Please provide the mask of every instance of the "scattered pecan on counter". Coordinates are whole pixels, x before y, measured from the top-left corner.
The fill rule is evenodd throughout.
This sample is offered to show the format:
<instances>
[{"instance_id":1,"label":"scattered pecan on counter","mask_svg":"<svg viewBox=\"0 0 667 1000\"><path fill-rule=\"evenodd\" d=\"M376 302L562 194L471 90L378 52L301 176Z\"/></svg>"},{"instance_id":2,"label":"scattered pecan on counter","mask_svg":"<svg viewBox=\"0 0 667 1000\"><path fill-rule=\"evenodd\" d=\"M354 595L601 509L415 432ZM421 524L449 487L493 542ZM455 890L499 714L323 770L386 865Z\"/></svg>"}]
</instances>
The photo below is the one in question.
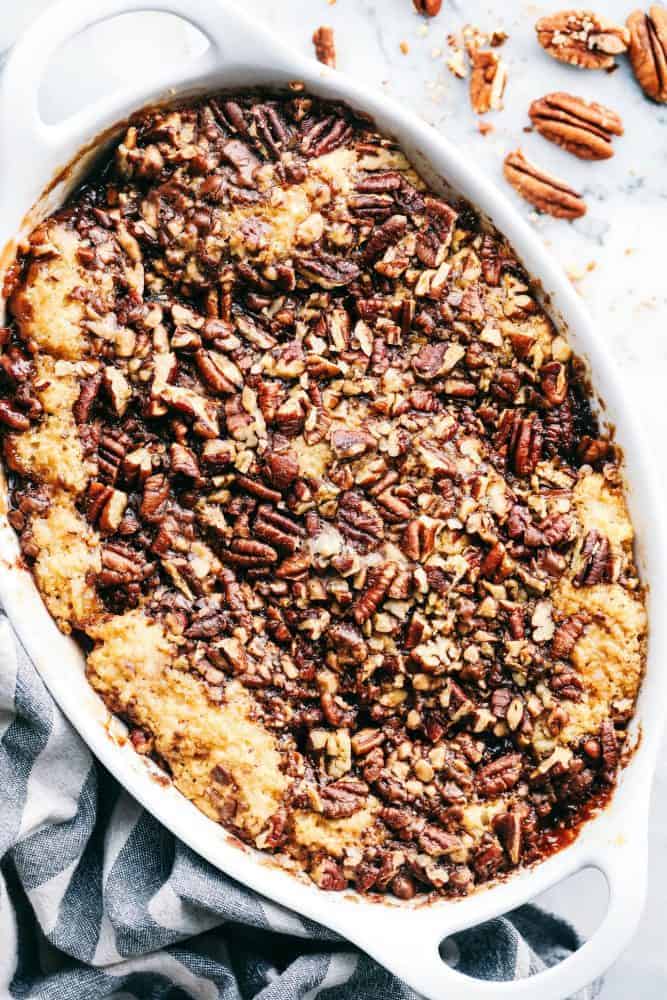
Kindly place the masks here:
<instances>
[{"instance_id":1,"label":"scattered pecan on counter","mask_svg":"<svg viewBox=\"0 0 667 1000\"><path fill-rule=\"evenodd\" d=\"M624 134L621 118L612 110L601 105L561 92L555 92L535 101L530 105L529 114L534 127L543 136L581 159L592 160L606 159L613 156L612 137Z\"/></svg>"},{"instance_id":2,"label":"scattered pecan on counter","mask_svg":"<svg viewBox=\"0 0 667 1000\"><path fill-rule=\"evenodd\" d=\"M504 162L504 175L507 180L523 198L529 202L539 211L555 217L571 220L583 216L586 212L586 206L581 196L565 182L545 172L526 159L521 150L509 153Z\"/></svg>"},{"instance_id":3,"label":"scattered pecan on counter","mask_svg":"<svg viewBox=\"0 0 667 1000\"><path fill-rule=\"evenodd\" d=\"M558 60L585 69L610 69L614 64L614 57L627 51L631 35L626 27L618 25L591 11L583 10L567 10L539 19L535 26L539 43L549 55Z\"/></svg>"},{"instance_id":4,"label":"scattered pecan on counter","mask_svg":"<svg viewBox=\"0 0 667 1000\"><path fill-rule=\"evenodd\" d=\"M498 55L493 50L482 50L473 46L468 49L471 66L470 89L470 99L473 110L478 114L482 114L492 110L501 110L503 106L503 97L507 81L507 71L505 65Z\"/></svg>"},{"instance_id":5,"label":"scattered pecan on counter","mask_svg":"<svg viewBox=\"0 0 667 1000\"><path fill-rule=\"evenodd\" d=\"M333 28L329 26L320 26L314 33L312 39L318 61L332 68L336 68L336 57L335 38Z\"/></svg>"},{"instance_id":6,"label":"scattered pecan on counter","mask_svg":"<svg viewBox=\"0 0 667 1000\"><path fill-rule=\"evenodd\" d=\"M637 9L629 16L626 23L630 34L629 55L635 76L647 97L661 103L667 103L667 8L661 5L652 5L647 13Z\"/></svg>"},{"instance_id":7,"label":"scattered pecan on counter","mask_svg":"<svg viewBox=\"0 0 667 1000\"><path fill-rule=\"evenodd\" d=\"M417 12L428 17L434 17L440 13L443 0L413 0L413 4Z\"/></svg>"}]
</instances>

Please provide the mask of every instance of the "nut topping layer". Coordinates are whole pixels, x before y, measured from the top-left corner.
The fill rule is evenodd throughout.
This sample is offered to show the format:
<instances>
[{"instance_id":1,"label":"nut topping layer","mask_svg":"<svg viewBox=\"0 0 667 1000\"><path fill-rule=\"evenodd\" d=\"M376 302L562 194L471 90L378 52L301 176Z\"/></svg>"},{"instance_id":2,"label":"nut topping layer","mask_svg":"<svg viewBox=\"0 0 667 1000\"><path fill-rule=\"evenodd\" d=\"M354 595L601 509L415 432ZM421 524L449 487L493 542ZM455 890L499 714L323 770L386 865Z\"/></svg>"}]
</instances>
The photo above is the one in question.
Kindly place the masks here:
<instances>
[{"instance_id":1,"label":"nut topping layer","mask_svg":"<svg viewBox=\"0 0 667 1000\"><path fill-rule=\"evenodd\" d=\"M159 762L182 792L235 835L309 875L323 889L457 896L546 855L608 794L613 786L642 671L646 623L616 451L593 417L583 365L550 323L512 249L465 204L430 191L395 144L347 109L300 95L218 95L177 109L145 112L132 121L109 158L62 210L34 229L11 283L12 324L2 330L0 418L5 459L13 478L10 518L45 601L62 630L86 637L87 675L108 706L126 721L134 748ZM509 165L537 206L574 216L584 210L577 195L514 156Z\"/></svg>"}]
</instances>

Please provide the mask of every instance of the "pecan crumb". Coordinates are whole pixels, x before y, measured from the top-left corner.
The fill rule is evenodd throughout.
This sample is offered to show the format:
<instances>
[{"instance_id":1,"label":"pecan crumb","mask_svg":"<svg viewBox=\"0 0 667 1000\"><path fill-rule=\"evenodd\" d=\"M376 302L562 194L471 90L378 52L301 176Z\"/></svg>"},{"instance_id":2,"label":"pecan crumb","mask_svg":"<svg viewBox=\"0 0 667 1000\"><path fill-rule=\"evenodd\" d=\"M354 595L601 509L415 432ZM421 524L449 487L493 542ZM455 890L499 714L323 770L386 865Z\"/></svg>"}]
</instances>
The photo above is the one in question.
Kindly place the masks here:
<instances>
[{"instance_id":1,"label":"pecan crumb","mask_svg":"<svg viewBox=\"0 0 667 1000\"><path fill-rule=\"evenodd\" d=\"M332 68L336 68L336 52L334 31L331 26L320 26L314 33L312 39L318 61Z\"/></svg>"}]
</instances>

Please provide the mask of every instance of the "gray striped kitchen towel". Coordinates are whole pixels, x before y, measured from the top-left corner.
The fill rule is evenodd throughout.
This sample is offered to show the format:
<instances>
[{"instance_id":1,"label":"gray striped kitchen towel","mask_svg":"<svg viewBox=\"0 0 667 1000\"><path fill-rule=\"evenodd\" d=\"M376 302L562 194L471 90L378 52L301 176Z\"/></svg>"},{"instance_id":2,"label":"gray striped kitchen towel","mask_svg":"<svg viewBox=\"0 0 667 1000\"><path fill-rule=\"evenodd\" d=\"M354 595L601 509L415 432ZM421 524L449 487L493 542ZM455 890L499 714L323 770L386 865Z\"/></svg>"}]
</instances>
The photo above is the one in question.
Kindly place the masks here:
<instances>
[{"instance_id":1,"label":"gray striped kitchen towel","mask_svg":"<svg viewBox=\"0 0 667 1000\"><path fill-rule=\"evenodd\" d=\"M4 617L0 617L0 997L27 1000L187 1000L246 1000L307 1000L403 1000L416 994L336 935L262 898L217 871L182 844L147 813L99 765L59 711ZM520 978L560 960L578 946L578 937L568 924L529 905L458 937L447 945L460 970L489 979ZM591 986L577 1000L591 1000L598 992Z\"/></svg>"}]
</instances>

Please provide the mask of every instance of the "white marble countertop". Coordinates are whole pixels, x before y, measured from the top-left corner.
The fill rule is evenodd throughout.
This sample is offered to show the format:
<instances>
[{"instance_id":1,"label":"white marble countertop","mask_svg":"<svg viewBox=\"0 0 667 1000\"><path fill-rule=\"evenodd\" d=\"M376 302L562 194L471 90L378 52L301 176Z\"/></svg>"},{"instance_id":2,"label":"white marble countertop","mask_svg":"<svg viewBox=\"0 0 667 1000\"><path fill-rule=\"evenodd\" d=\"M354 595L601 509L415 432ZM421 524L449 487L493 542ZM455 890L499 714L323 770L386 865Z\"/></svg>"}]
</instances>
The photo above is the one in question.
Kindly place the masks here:
<instances>
[{"instance_id":1,"label":"white marble countertop","mask_svg":"<svg viewBox=\"0 0 667 1000\"><path fill-rule=\"evenodd\" d=\"M289 44L311 55L311 32L322 23L335 26L339 68L395 97L449 136L501 186L504 153L521 145L527 154L583 192L590 210L574 225L537 216L516 196L515 201L565 268L572 274L627 381L628 397L639 413L665 479L667 408L662 403L667 383L667 264L664 243L667 230L667 106L660 107L645 100L624 61L614 74L578 71L549 59L536 44L533 27L536 17L559 8L557 3L529 3L522 0L444 0L442 13L431 22L418 18L408 0L243 0L243 8L264 20ZM120 22L101 26L57 56L43 87L44 114L51 119L66 113L122 81L130 64L146 74L169 59L180 61L199 44L196 39L169 16L137 14L140 33L127 51L127 25ZM664 945L663 894L667 885L667 763L657 776L651 815L649 897L640 929L631 947L607 974L601 1000L663 1000L667 994L667 952ZM535 135L523 133L531 100L558 89L609 105L622 115L626 135L614 141L615 155L611 161L593 164L579 161ZM466 22L485 30L502 29L510 36L501 51L510 73L503 112L487 115L495 130L484 138L469 105L466 82L455 79L445 66L448 34L460 31ZM604 896L595 880L585 875L549 893L544 902L588 933L602 912ZM28 0L8 4L0 25L0 53L48 0ZM622 21L635 5L631 0L599 0L596 11Z\"/></svg>"}]
</instances>

